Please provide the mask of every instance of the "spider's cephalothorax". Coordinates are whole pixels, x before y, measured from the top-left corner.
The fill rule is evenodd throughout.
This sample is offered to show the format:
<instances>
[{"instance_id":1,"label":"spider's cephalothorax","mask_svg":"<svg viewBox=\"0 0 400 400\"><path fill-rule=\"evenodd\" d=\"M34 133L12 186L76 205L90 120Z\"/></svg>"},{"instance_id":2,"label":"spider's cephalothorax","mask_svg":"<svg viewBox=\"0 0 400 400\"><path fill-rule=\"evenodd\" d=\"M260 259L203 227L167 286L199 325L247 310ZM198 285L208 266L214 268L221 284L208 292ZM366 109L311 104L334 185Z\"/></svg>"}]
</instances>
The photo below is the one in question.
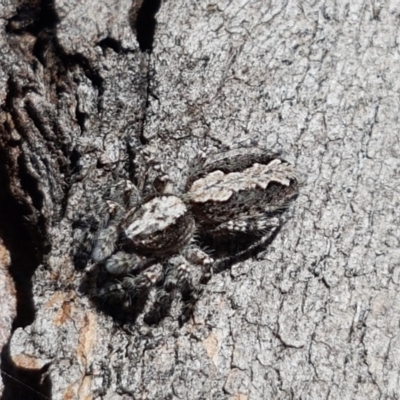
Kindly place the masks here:
<instances>
[{"instance_id":1,"label":"spider's cephalothorax","mask_svg":"<svg viewBox=\"0 0 400 400\"><path fill-rule=\"evenodd\" d=\"M126 217L123 224L125 238L132 242L135 248L146 254L167 254L182 248L189 242L193 235L195 227L194 219L192 215L188 210L184 202L178 197L171 195L160 195L149 200L140 207L134 209L129 212Z\"/></svg>"},{"instance_id":2,"label":"spider's cephalothorax","mask_svg":"<svg viewBox=\"0 0 400 400\"><path fill-rule=\"evenodd\" d=\"M195 159L183 192L171 194L168 177L157 164L160 176L155 182L158 191L142 199L138 189L129 181L120 182L106 194L100 213L104 214L103 228L99 231L92 253L92 259L102 272L95 291L95 297L118 304L123 309L130 310L137 299L154 298L153 305L149 307L148 320L152 323L168 314L173 298L180 296L184 304L183 313L189 313L201 292L201 286L221 263L219 259L214 260L204 252L194 238L207 237L226 240L239 235L250 235L254 240L248 247L253 248L266 242L271 233L283 223L283 212L298 193L298 175L293 166L278 155L258 148L229 151Z\"/></svg>"}]
</instances>

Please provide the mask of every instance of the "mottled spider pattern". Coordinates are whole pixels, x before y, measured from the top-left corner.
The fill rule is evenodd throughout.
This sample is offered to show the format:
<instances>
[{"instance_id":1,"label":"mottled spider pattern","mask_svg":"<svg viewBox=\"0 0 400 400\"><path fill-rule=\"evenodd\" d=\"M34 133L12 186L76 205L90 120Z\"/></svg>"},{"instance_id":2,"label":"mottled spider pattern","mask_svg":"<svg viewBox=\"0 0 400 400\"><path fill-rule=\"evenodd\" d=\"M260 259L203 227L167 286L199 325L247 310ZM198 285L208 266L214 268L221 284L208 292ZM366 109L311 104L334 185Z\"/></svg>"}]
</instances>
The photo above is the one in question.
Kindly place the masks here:
<instances>
[{"instance_id":1,"label":"mottled spider pattern","mask_svg":"<svg viewBox=\"0 0 400 400\"><path fill-rule=\"evenodd\" d=\"M298 195L298 175L294 167L275 153L271 153L259 148L247 148L219 153L207 157L202 154L191 165L188 179L181 193L176 193L162 167L152 160L151 165L159 174L153 183L154 191L145 195L130 181L122 181L111 188L105 196L99 213L103 221L94 243L91 258L98 271L95 287L91 294L99 301L117 307L120 312L129 313L141 308L145 310L145 321L150 324L158 322L169 313L173 301L180 298L182 306L181 315L183 321L190 316L204 284L208 281L213 271L218 271L227 260L250 251L266 243L271 235L283 222L283 213L290 203ZM231 246L228 255L218 248L225 243L234 243L239 236L250 238L245 247ZM205 241L211 248L214 259L203 250Z\"/></svg>"}]
</instances>

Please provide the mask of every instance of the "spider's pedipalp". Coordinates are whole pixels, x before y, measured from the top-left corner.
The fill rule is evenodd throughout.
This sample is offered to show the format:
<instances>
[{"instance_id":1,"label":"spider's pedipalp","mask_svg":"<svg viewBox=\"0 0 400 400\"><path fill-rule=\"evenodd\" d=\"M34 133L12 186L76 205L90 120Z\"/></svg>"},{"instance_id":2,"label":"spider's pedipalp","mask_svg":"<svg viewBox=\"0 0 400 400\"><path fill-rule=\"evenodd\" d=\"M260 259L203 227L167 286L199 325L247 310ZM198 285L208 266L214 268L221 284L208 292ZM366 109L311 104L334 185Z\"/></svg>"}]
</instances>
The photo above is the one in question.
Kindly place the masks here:
<instances>
[{"instance_id":1,"label":"spider's pedipalp","mask_svg":"<svg viewBox=\"0 0 400 400\"><path fill-rule=\"evenodd\" d=\"M130 254L120 251L113 255L108 258L105 263L105 268L110 274L117 275L130 273L141 270L146 264L146 259L136 254Z\"/></svg>"},{"instance_id":2,"label":"spider's pedipalp","mask_svg":"<svg viewBox=\"0 0 400 400\"><path fill-rule=\"evenodd\" d=\"M118 238L118 233L117 226L113 225L100 231L95 243L92 254L92 258L94 262L99 262L104 260L112 254L115 248L115 244Z\"/></svg>"},{"instance_id":3,"label":"spider's pedipalp","mask_svg":"<svg viewBox=\"0 0 400 400\"><path fill-rule=\"evenodd\" d=\"M180 284L190 276L190 267L186 260L183 256L178 255L171 258L168 262L165 275L164 284L165 289L170 292L179 288Z\"/></svg>"}]
</instances>

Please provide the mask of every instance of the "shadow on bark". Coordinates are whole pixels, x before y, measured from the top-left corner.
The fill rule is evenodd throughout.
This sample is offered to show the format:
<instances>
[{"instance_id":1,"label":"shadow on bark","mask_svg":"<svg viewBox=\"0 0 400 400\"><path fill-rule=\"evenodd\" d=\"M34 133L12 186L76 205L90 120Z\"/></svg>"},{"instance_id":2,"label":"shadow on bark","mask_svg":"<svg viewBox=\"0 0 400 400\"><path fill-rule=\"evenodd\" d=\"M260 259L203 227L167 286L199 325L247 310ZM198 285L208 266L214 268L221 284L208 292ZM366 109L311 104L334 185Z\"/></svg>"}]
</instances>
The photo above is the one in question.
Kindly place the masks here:
<instances>
[{"instance_id":1,"label":"shadow on bark","mask_svg":"<svg viewBox=\"0 0 400 400\"><path fill-rule=\"evenodd\" d=\"M46 373L49 367L49 364L40 369L33 369L17 368L11 360L9 353L9 344L3 347L1 354L2 377L4 386L2 400L12 400L23 399L36 400L51 399L51 393L52 385L49 377Z\"/></svg>"},{"instance_id":2,"label":"shadow on bark","mask_svg":"<svg viewBox=\"0 0 400 400\"><path fill-rule=\"evenodd\" d=\"M132 23L135 30L140 49L142 51L152 52L155 32L157 23L155 16L159 9L161 5L161 0L143 0L142 4L135 17L132 17L135 19Z\"/></svg>"},{"instance_id":3,"label":"shadow on bark","mask_svg":"<svg viewBox=\"0 0 400 400\"><path fill-rule=\"evenodd\" d=\"M44 242L39 224L34 226L28 222L32 209L22 199L18 201L13 195L10 189L10 172L8 168L13 163L7 164L8 154L7 149L0 149L0 185L1 189L0 194L0 235L10 254L11 261L9 272L14 281L16 291L17 313L13 322L12 331L20 327L26 327L34 321L35 315L32 288L32 277L36 269L41 262L44 251ZM27 398L31 399L44 398L39 396L43 389L44 394L49 392L40 382L44 370L30 370L15 367L10 358L8 344L2 349L1 360L1 368L4 386L3 399L7 400ZM40 197L36 196L35 184L28 175L24 173L20 165L13 167L18 169L18 174L22 188L32 196L32 203L40 203ZM47 387L51 384L47 382L45 386ZM35 395L35 391L39 393Z\"/></svg>"}]
</instances>

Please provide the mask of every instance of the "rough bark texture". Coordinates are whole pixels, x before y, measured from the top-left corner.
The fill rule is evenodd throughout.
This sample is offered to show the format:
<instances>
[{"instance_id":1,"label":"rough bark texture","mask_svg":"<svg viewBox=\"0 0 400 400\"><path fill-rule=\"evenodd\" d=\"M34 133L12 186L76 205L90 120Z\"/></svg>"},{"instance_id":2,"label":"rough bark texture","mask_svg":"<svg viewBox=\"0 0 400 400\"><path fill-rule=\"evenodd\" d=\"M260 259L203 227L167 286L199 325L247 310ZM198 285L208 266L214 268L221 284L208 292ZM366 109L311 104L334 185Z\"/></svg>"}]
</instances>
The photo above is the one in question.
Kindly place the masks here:
<instances>
[{"instance_id":1,"label":"rough bark texture","mask_svg":"<svg viewBox=\"0 0 400 400\"><path fill-rule=\"evenodd\" d=\"M331 1L181 1L75 0L0 0L0 66L1 232L11 256L10 272L15 280L18 304L11 339L2 351L3 399L103 399L395 399L400 397L399 370L400 348L400 282L399 183L400 7L397 2ZM79 222L111 183L123 178L135 179L136 170L144 167L135 156L141 148L153 148L177 183L187 174L187 162L197 151L236 147L252 142L273 150L281 150L295 162L304 179L294 216L265 251L213 276L199 302L193 319L182 326L171 317L150 328L139 317L134 324L120 324L94 306L80 290L84 273L75 255L84 234Z\"/></svg>"}]
</instances>

